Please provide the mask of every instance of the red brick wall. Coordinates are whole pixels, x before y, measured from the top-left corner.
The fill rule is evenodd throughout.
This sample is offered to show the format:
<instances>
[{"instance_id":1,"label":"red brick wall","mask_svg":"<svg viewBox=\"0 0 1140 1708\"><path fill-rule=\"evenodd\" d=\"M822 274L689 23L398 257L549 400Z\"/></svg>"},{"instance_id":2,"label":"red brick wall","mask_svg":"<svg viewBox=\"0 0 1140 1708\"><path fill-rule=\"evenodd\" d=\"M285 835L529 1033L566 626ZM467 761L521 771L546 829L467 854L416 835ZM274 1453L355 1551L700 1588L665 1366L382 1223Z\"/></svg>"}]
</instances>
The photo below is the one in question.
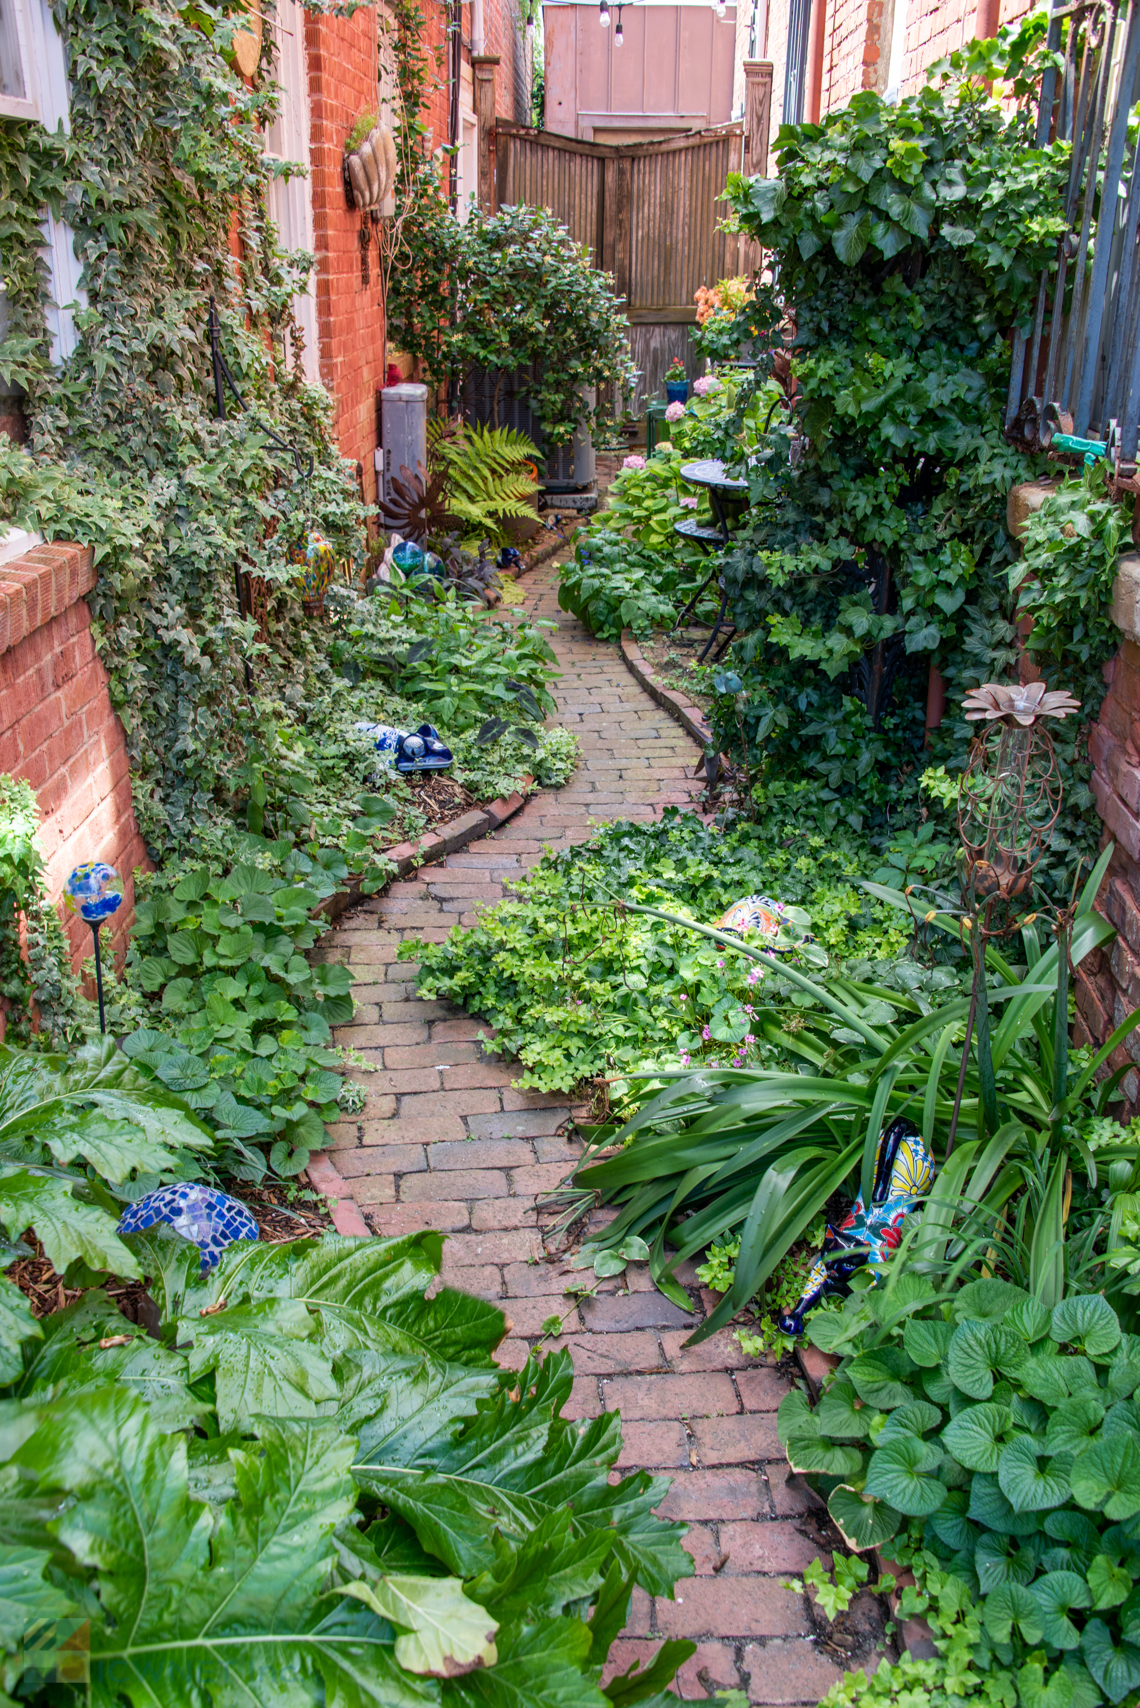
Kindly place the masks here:
<instances>
[{"instance_id":1,"label":"red brick wall","mask_svg":"<svg viewBox=\"0 0 1140 1708\"><path fill-rule=\"evenodd\" d=\"M82 596L96 584L91 552L71 545L42 546L0 567L0 772L26 780L36 792L42 820L39 835L51 898L60 898L68 872L83 861L104 860L117 867L125 882L125 902L106 929L118 952L124 949L134 910L133 871L150 865L134 819L124 733L110 702L107 673L95 652L88 608ZM91 951L90 929L69 913L66 917L76 967Z\"/></svg>"},{"instance_id":2,"label":"red brick wall","mask_svg":"<svg viewBox=\"0 0 1140 1708\"><path fill-rule=\"evenodd\" d=\"M374 503L377 489L372 455L377 443L375 393L384 383L384 332L375 231L370 223L369 283L363 280L360 248L361 214L347 206L342 175L345 139L360 114L378 108L377 11L366 5L348 19L305 12L305 26L310 102L310 179L317 264L318 345L321 380L334 399L339 447L343 455L363 465L365 498Z\"/></svg>"}]
</instances>

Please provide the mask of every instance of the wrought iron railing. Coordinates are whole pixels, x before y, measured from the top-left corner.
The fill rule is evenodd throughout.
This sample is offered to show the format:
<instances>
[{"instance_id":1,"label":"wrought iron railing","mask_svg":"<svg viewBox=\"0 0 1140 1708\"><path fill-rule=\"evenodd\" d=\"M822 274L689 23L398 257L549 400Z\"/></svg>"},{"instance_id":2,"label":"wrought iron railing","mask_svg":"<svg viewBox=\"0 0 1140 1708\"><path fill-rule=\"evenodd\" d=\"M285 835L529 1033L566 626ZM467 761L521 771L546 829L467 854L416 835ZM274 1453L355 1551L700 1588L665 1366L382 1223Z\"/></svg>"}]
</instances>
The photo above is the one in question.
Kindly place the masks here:
<instances>
[{"instance_id":1,"label":"wrought iron railing","mask_svg":"<svg viewBox=\"0 0 1140 1708\"><path fill-rule=\"evenodd\" d=\"M1043 79L1036 135L1038 147L1056 137L1072 142L1072 159L1064 206L1067 229L1053 263L1041 273L1031 331L1015 334L1006 415L1007 436L1032 448L1047 448L1056 432L1105 442L1117 481L1136 489L1137 440L1140 421L1140 138L1128 148L1128 115L1140 97L1140 0L1079 0L1073 5L1053 0L1047 45L1064 53L1063 67L1049 70Z\"/></svg>"}]
</instances>

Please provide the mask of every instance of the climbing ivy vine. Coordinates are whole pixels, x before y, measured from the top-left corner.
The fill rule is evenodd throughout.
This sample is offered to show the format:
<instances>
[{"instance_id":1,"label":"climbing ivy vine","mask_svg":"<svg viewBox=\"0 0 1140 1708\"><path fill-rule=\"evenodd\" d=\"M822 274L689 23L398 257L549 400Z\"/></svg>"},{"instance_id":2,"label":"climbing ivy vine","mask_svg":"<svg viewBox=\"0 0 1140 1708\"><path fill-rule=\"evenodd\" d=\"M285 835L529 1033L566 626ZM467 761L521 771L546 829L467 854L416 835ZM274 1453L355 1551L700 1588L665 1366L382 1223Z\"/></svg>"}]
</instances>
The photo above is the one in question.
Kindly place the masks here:
<instances>
[{"instance_id":1,"label":"climbing ivy vine","mask_svg":"<svg viewBox=\"0 0 1140 1708\"><path fill-rule=\"evenodd\" d=\"M51 537L91 542L100 575L91 601L96 639L127 734L136 809L148 845L157 854L192 845L200 824L225 813L244 750L270 715L261 689L288 699L309 646L285 550L308 526L318 526L342 557L355 562L362 549L361 510L352 469L334 451L326 397L302 380L300 335L290 308L312 258L282 253L266 202L271 167L263 157L262 127L275 116L277 93L266 62L251 88L233 70L230 41L245 12L206 0L182 11L164 2L137 8L119 0L60 0L55 12L69 62L71 136L49 136L40 126L0 119L0 195L10 326L0 346L0 374L23 387L31 440L25 450L0 439L0 515ZM76 313L77 345L60 370L52 368L43 316L47 287L38 222L47 207L74 232L88 306ZM211 296L217 301L225 359L258 417L313 458L312 478L304 481L249 414L217 420L206 322ZM263 626L238 613L235 569L254 577L273 620Z\"/></svg>"}]
</instances>

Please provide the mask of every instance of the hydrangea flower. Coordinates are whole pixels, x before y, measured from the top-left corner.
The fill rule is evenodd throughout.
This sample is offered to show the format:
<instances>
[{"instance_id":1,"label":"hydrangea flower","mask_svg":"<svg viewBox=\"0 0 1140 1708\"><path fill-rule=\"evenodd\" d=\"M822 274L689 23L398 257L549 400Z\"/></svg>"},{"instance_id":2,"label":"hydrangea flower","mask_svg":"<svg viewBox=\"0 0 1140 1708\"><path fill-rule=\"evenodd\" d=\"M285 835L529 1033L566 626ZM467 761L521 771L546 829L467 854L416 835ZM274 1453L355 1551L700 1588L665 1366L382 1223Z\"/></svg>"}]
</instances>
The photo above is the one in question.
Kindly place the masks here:
<instances>
[{"instance_id":1,"label":"hydrangea flower","mask_svg":"<svg viewBox=\"0 0 1140 1708\"><path fill-rule=\"evenodd\" d=\"M700 500L695 496L681 496L678 501L680 505L687 508L696 509Z\"/></svg>"},{"instance_id":2,"label":"hydrangea flower","mask_svg":"<svg viewBox=\"0 0 1140 1708\"><path fill-rule=\"evenodd\" d=\"M667 422L674 423L682 419L686 411L686 405L678 400L669 404L665 411L665 419Z\"/></svg>"},{"instance_id":3,"label":"hydrangea flower","mask_svg":"<svg viewBox=\"0 0 1140 1708\"><path fill-rule=\"evenodd\" d=\"M693 390L696 395L702 397L715 393L721 389L721 382L713 374L696 379L693 383Z\"/></svg>"},{"instance_id":4,"label":"hydrangea flower","mask_svg":"<svg viewBox=\"0 0 1140 1708\"><path fill-rule=\"evenodd\" d=\"M641 470L647 468L646 459L638 455L634 454L626 457L623 462L623 469Z\"/></svg>"}]
</instances>

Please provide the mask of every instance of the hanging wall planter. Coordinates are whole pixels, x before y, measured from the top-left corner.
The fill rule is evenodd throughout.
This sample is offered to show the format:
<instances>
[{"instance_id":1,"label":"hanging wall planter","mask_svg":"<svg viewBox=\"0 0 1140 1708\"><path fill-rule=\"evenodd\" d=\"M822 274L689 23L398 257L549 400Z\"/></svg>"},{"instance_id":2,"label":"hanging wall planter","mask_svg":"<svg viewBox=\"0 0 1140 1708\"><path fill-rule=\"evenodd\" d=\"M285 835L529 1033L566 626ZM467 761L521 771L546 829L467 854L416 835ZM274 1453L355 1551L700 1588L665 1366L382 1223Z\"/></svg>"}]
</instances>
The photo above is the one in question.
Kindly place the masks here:
<instances>
[{"instance_id":1,"label":"hanging wall planter","mask_svg":"<svg viewBox=\"0 0 1140 1708\"><path fill-rule=\"evenodd\" d=\"M370 115L357 121L347 140L344 166L346 189L355 208L363 212L378 210L394 186L397 168L395 144L390 128L374 120L364 135L360 134L369 121Z\"/></svg>"}]
</instances>

